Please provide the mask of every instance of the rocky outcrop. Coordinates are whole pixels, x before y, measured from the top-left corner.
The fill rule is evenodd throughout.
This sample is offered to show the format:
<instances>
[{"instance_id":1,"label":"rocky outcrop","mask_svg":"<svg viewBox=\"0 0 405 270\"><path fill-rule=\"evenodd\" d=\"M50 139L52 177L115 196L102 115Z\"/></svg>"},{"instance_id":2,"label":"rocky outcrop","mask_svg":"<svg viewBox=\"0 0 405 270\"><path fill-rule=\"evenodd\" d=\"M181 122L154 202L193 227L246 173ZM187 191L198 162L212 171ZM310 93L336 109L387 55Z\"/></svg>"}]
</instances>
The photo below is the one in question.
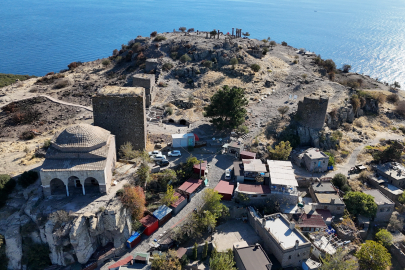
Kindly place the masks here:
<instances>
[{"instance_id":1,"label":"rocky outcrop","mask_svg":"<svg viewBox=\"0 0 405 270\"><path fill-rule=\"evenodd\" d=\"M315 147L318 148L320 147L319 142L319 130L317 130L303 126L299 126L297 129L298 136L300 137L300 144L303 145L310 145Z\"/></svg>"},{"instance_id":2,"label":"rocky outcrop","mask_svg":"<svg viewBox=\"0 0 405 270\"><path fill-rule=\"evenodd\" d=\"M6 254L9 260L8 269L21 269L22 249L22 239L20 231L20 216L18 212L16 212L7 219L8 227L5 233L6 250Z\"/></svg>"}]
</instances>

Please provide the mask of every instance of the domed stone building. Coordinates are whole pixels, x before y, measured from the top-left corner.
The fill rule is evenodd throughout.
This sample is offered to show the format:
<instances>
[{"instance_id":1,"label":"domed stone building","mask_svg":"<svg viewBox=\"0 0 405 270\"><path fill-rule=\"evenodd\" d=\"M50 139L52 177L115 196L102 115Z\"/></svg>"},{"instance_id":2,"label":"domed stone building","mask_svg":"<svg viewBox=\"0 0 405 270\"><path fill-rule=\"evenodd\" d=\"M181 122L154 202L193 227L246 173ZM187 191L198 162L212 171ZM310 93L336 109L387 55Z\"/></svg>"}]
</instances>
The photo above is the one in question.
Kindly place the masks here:
<instances>
[{"instance_id":1,"label":"domed stone building","mask_svg":"<svg viewBox=\"0 0 405 270\"><path fill-rule=\"evenodd\" d=\"M107 193L111 183L112 175L116 160L115 137L108 131L99 127L86 124L79 124L70 126L55 135L51 141L51 145L47 151L45 160L40 171L40 175L44 193L45 196L56 195L65 195L69 196L77 194L82 194Z\"/></svg>"}]
</instances>

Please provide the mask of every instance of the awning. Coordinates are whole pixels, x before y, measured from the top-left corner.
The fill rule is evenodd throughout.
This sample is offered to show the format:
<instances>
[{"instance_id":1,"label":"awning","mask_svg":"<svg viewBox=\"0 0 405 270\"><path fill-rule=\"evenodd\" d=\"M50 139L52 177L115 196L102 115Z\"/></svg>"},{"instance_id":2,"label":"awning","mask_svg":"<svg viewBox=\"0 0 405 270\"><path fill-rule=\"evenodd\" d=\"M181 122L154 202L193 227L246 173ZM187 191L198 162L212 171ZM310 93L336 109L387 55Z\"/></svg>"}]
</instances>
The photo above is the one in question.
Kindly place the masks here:
<instances>
[{"instance_id":1,"label":"awning","mask_svg":"<svg viewBox=\"0 0 405 270\"><path fill-rule=\"evenodd\" d=\"M198 135L194 133L195 141L199 141L199 139Z\"/></svg>"}]
</instances>

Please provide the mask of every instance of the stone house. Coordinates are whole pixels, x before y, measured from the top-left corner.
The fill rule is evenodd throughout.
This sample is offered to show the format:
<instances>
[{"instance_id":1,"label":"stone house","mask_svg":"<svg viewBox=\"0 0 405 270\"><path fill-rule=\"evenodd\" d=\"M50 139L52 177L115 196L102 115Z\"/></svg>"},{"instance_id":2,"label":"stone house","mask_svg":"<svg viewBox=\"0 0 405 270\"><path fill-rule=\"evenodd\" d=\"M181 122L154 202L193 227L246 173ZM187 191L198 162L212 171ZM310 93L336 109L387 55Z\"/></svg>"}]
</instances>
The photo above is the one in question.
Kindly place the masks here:
<instances>
[{"instance_id":1,"label":"stone house","mask_svg":"<svg viewBox=\"0 0 405 270\"><path fill-rule=\"evenodd\" d=\"M234 256L236 264L237 270L271 270L272 266L272 262L271 261L264 250L260 244L250 245L250 246L244 241L242 242L238 242L233 244L233 249L235 256Z\"/></svg>"},{"instance_id":2,"label":"stone house","mask_svg":"<svg viewBox=\"0 0 405 270\"><path fill-rule=\"evenodd\" d=\"M379 190L386 196L391 200L398 206L400 205L399 201L398 200L401 195L402 195L403 191L403 189L397 187L391 184L385 179L383 179L380 177L370 176L372 177L368 177L368 183L375 188Z\"/></svg>"},{"instance_id":3,"label":"stone house","mask_svg":"<svg viewBox=\"0 0 405 270\"><path fill-rule=\"evenodd\" d=\"M267 160L267 164L269 172L270 180L269 185L271 189L271 195L272 199L280 201L295 204L298 202L298 189L297 191L298 184L290 161Z\"/></svg>"},{"instance_id":4,"label":"stone house","mask_svg":"<svg viewBox=\"0 0 405 270\"><path fill-rule=\"evenodd\" d=\"M312 198L316 203L315 205L316 209L329 210L332 215L335 216L340 216L344 214L345 205L344 203L341 199L338 194L320 193L315 193L315 194L314 198Z\"/></svg>"},{"instance_id":5,"label":"stone house","mask_svg":"<svg viewBox=\"0 0 405 270\"><path fill-rule=\"evenodd\" d=\"M142 74L137 74L133 75L133 87L140 87L145 89L145 106L147 107L151 106L156 94L155 78L155 74L150 74L140 73Z\"/></svg>"},{"instance_id":6,"label":"stone house","mask_svg":"<svg viewBox=\"0 0 405 270\"><path fill-rule=\"evenodd\" d=\"M405 186L405 167L402 165L398 163L394 162L389 162L381 165L377 165L376 169L377 173L387 179L387 182L395 186L400 188L404 188Z\"/></svg>"},{"instance_id":7,"label":"stone house","mask_svg":"<svg viewBox=\"0 0 405 270\"><path fill-rule=\"evenodd\" d=\"M116 160L115 137L108 131L102 128L85 124L79 124L70 126L60 132L55 134L47 151L45 160L40 171L40 176L43 189L45 196L56 195L65 195L70 196L76 194L107 193L111 183L112 175Z\"/></svg>"},{"instance_id":8,"label":"stone house","mask_svg":"<svg viewBox=\"0 0 405 270\"><path fill-rule=\"evenodd\" d=\"M310 148L305 151L303 157L303 161L307 170L310 172L323 172L327 171L328 164L329 160L329 157L317 148Z\"/></svg>"},{"instance_id":9,"label":"stone house","mask_svg":"<svg viewBox=\"0 0 405 270\"><path fill-rule=\"evenodd\" d=\"M373 189L369 190L364 190L363 192L374 197L374 200L377 205L377 211L376 215L374 219L375 222L389 222L390 218L392 214L395 209L395 203L388 198L378 190L376 189Z\"/></svg>"},{"instance_id":10,"label":"stone house","mask_svg":"<svg viewBox=\"0 0 405 270\"><path fill-rule=\"evenodd\" d=\"M311 242L304 236L302 232L295 228L295 223L289 222L287 218L282 214L274 214L261 218L252 207L248 207L249 210L248 215L248 219L250 224L261 238L264 244L263 246L265 251L269 254L273 254L279 262L283 268L290 267L300 267L303 261L309 258L311 250Z\"/></svg>"}]
</instances>

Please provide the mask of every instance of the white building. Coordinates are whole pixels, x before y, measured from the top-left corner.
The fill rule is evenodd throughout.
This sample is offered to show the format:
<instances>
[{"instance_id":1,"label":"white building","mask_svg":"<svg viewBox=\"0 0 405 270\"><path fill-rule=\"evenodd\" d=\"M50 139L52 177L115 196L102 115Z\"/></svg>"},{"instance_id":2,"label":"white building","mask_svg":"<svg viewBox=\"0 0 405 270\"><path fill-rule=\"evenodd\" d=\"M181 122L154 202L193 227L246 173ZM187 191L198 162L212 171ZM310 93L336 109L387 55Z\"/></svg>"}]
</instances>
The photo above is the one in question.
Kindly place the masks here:
<instances>
[{"instance_id":1,"label":"white building","mask_svg":"<svg viewBox=\"0 0 405 270\"><path fill-rule=\"evenodd\" d=\"M195 145L195 137L193 133L189 133L187 134L172 134L172 147L176 148L183 147L190 147L188 146L194 147Z\"/></svg>"}]
</instances>

